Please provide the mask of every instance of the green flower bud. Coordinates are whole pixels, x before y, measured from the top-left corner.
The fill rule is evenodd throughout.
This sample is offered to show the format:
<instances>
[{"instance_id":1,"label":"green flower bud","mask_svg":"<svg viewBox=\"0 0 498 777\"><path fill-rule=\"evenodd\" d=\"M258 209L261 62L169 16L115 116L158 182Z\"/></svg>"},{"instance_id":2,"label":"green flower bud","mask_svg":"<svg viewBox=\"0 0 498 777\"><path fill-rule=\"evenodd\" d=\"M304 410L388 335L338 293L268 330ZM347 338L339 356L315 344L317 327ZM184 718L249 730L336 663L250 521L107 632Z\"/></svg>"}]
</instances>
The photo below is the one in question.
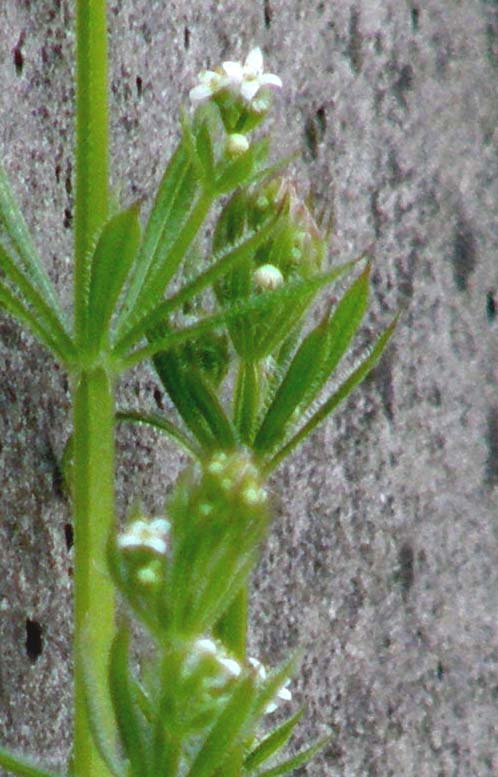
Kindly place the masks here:
<instances>
[{"instance_id":1,"label":"green flower bud","mask_svg":"<svg viewBox=\"0 0 498 777\"><path fill-rule=\"evenodd\" d=\"M248 139L245 135L238 133L232 133L227 136L225 147L226 154L230 157L237 157L247 152L250 146Z\"/></svg>"},{"instance_id":2,"label":"green flower bud","mask_svg":"<svg viewBox=\"0 0 498 777\"><path fill-rule=\"evenodd\" d=\"M172 520L172 561L168 568L165 596L176 631L185 635L208 631L221 616L241 587L246 584L251 566L256 560L260 544L265 535L268 522L268 498L259 469L246 451L216 452L199 465L190 468L180 480L168 509Z\"/></svg>"}]
</instances>

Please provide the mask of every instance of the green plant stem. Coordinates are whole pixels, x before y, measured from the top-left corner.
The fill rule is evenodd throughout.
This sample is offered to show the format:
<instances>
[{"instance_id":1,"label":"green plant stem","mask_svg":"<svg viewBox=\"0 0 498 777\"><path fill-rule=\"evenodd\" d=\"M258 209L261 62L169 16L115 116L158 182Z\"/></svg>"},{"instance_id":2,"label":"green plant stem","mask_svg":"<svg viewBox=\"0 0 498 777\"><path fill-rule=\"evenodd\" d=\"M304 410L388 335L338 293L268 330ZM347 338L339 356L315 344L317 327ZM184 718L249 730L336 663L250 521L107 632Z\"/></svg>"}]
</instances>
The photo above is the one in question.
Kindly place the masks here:
<instances>
[{"instance_id":1,"label":"green plant stem","mask_svg":"<svg viewBox=\"0 0 498 777\"><path fill-rule=\"evenodd\" d=\"M75 325L77 338L82 332L89 280L89 256L97 235L107 218L108 206L108 159L109 139L107 85L107 43L106 0L77 0L76 11L76 163L75 242L75 264L74 277L75 299Z\"/></svg>"},{"instance_id":2,"label":"green plant stem","mask_svg":"<svg viewBox=\"0 0 498 777\"><path fill-rule=\"evenodd\" d=\"M250 444L257 412L259 393L259 373L258 366L255 362L241 361L238 370L234 407L234 420L242 442ZM244 661L246 656L248 602L248 591L245 587L237 596L216 627L216 633L230 652L240 661Z\"/></svg>"},{"instance_id":3,"label":"green plant stem","mask_svg":"<svg viewBox=\"0 0 498 777\"><path fill-rule=\"evenodd\" d=\"M73 395L74 429L73 499L75 536L74 583L74 675L75 691L74 746L74 768L76 777L103 777L109 773L95 748L88 722L84 688L86 666L91 669L106 740L113 741L114 721L109 697L107 677L108 656L114 632L114 589L106 565L106 546L114 521L114 406L112 380L102 366L81 373Z\"/></svg>"}]
</instances>

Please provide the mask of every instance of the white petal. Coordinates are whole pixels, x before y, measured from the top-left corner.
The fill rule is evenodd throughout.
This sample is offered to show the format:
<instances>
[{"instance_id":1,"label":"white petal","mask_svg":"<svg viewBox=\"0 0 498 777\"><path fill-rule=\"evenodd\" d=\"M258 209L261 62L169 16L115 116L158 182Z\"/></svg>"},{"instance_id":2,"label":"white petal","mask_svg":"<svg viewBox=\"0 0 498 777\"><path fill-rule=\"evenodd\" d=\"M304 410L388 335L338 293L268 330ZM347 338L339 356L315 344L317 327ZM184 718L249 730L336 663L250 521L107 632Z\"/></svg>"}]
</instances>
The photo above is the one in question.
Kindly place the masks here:
<instances>
[{"instance_id":1,"label":"white petal","mask_svg":"<svg viewBox=\"0 0 498 777\"><path fill-rule=\"evenodd\" d=\"M266 714L270 714L274 712L277 708L278 710L278 706L276 703L272 702L270 702L265 708L265 712Z\"/></svg>"},{"instance_id":2,"label":"white petal","mask_svg":"<svg viewBox=\"0 0 498 777\"><path fill-rule=\"evenodd\" d=\"M158 538L151 538L143 543L144 547L146 547L156 552L161 555L166 554L167 550L167 544L162 538L156 537Z\"/></svg>"},{"instance_id":3,"label":"white petal","mask_svg":"<svg viewBox=\"0 0 498 777\"><path fill-rule=\"evenodd\" d=\"M222 66L225 73L228 78L233 85L239 84L243 79L243 68L239 62L229 61L225 61Z\"/></svg>"},{"instance_id":4,"label":"white petal","mask_svg":"<svg viewBox=\"0 0 498 777\"><path fill-rule=\"evenodd\" d=\"M266 679L267 674L266 670L264 666L258 659L252 657L248 657L248 662L252 667L256 669L258 679L262 681Z\"/></svg>"},{"instance_id":5,"label":"white petal","mask_svg":"<svg viewBox=\"0 0 498 777\"><path fill-rule=\"evenodd\" d=\"M217 647L215 643L211 640L206 638L202 638L197 640L194 644L194 646L197 651L211 655L216 655L217 651Z\"/></svg>"},{"instance_id":6,"label":"white petal","mask_svg":"<svg viewBox=\"0 0 498 777\"><path fill-rule=\"evenodd\" d=\"M269 73L265 73L260 77L259 81L261 86L267 86L265 85L274 86L280 88L283 86L281 79L277 75Z\"/></svg>"},{"instance_id":7,"label":"white petal","mask_svg":"<svg viewBox=\"0 0 498 777\"><path fill-rule=\"evenodd\" d=\"M255 75L260 75L263 71L263 57L261 49L258 47L254 47L249 53L245 61L244 66L245 71Z\"/></svg>"},{"instance_id":8,"label":"white petal","mask_svg":"<svg viewBox=\"0 0 498 777\"><path fill-rule=\"evenodd\" d=\"M240 92L242 97L249 102L253 99L259 90L260 84L259 80L244 80L241 85Z\"/></svg>"},{"instance_id":9,"label":"white petal","mask_svg":"<svg viewBox=\"0 0 498 777\"><path fill-rule=\"evenodd\" d=\"M287 688L283 687L279 691L277 695L278 699L282 700L283 701L291 701L292 699L292 693Z\"/></svg>"},{"instance_id":10,"label":"white petal","mask_svg":"<svg viewBox=\"0 0 498 777\"><path fill-rule=\"evenodd\" d=\"M225 668L229 674L235 677L239 676L241 672L241 668L237 661L227 658L219 658L219 664Z\"/></svg>"},{"instance_id":11,"label":"white petal","mask_svg":"<svg viewBox=\"0 0 498 777\"><path fill-rule=\"evenodd\" d=\"M201 83L212 84L223 77L215 71L209 70L205 70L199 74L198 78Z\"/></svg>"},{"instance_id":12,"label":"white petal","mask_svg":"<svg viewBox=\"0 0 498 777\"><path fill-rule=\"evenodd\" d=\"M190 100L193 102L201 101L208 98L212 96L212 91L210 87L206 84L200 84L190 90L189 95Z\"/></svg>"},{"instance_id":13,"label":"white petal","mask_svg":"<svg viewBox=\"0 0 498 777\"><path fill-rule=\"evenodd\" d=\"M151 521L149 525L151 530L155 533L161 535L166 536L170 533L171 526L170 522L164 518L156 518Z\"/></svg>"}]
</instances>

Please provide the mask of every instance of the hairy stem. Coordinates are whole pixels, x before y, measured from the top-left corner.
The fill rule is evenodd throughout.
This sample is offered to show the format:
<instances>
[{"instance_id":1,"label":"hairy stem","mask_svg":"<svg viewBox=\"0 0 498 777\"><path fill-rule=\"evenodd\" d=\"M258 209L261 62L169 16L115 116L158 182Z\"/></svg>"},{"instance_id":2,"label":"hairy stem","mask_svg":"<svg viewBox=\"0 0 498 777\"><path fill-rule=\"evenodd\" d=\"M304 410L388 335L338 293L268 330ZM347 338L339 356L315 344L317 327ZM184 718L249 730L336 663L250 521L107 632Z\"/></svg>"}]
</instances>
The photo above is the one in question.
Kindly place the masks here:
<instances>
[{"instance_id":1,"label":"hairy stem","mask_svg":"<svg viewBox=\"0 0 498 777\"><path fill-rule=\"evenodd\" d=\"M112 381L102 366L81 374L74 391L73 403L74 419L74 443L73 491L75 536L74 609L75 614L74 649L75 716L74 721L74 768L76 777L104 777L109 773L95 747L90 731L85 700L85 674L90 670L97 694L105 737L109 742L113 740L114 722L108 691L107 668L109 651L114 632L114 589L106 566L106 544L114 522L114 407Z\"/></svg>"},{"instance_id":2,"label":"hairy stem","mask_svg":"<svg viewBox=\"0 0 498 777\"><path fill-rule=\"evenodd\" d=\"M109 144L107 78L107 45L106 0L77 0L76 17L77 62L76 67L76 191L75 214L75 266L74 277L75 299L75 324L77 337L81 333L84 318L89 276L89 256L97 235L107 218L108 204L108 155Z\"/></svg>"}]
</instances>

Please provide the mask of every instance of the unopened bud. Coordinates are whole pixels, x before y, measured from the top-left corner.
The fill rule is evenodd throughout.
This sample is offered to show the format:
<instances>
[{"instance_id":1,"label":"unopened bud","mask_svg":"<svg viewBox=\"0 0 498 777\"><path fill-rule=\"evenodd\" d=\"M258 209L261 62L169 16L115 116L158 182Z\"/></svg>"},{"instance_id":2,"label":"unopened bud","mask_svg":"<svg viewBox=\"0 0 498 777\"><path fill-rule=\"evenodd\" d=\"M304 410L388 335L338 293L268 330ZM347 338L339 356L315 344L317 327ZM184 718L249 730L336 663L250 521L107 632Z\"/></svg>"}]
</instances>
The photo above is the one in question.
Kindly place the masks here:
<instances>
[{"instance_id":1,"label":"unopened bud","mask_svg":"<svg viewBox=\"0 0 498 777\"><path fill-rule=\"evenodd\" d=\"M271 264L263 264L254 273L253 278L255 283L259 288L267 290L273 290L278 288L284 284L284 278L279 268Z\"/></svg>"},{"instance_id":2,"label":"unopened bud","mask_svg":"<svg viewBox=\"0 0 498 777\"><path fill-rule=\"evenodd\" d=\"M239 133L231 133L233 134L228 134L225 146L226 154L231 157L237 157L248 151L250 145L246 136Z\"/></svg>"}]
</instances>

